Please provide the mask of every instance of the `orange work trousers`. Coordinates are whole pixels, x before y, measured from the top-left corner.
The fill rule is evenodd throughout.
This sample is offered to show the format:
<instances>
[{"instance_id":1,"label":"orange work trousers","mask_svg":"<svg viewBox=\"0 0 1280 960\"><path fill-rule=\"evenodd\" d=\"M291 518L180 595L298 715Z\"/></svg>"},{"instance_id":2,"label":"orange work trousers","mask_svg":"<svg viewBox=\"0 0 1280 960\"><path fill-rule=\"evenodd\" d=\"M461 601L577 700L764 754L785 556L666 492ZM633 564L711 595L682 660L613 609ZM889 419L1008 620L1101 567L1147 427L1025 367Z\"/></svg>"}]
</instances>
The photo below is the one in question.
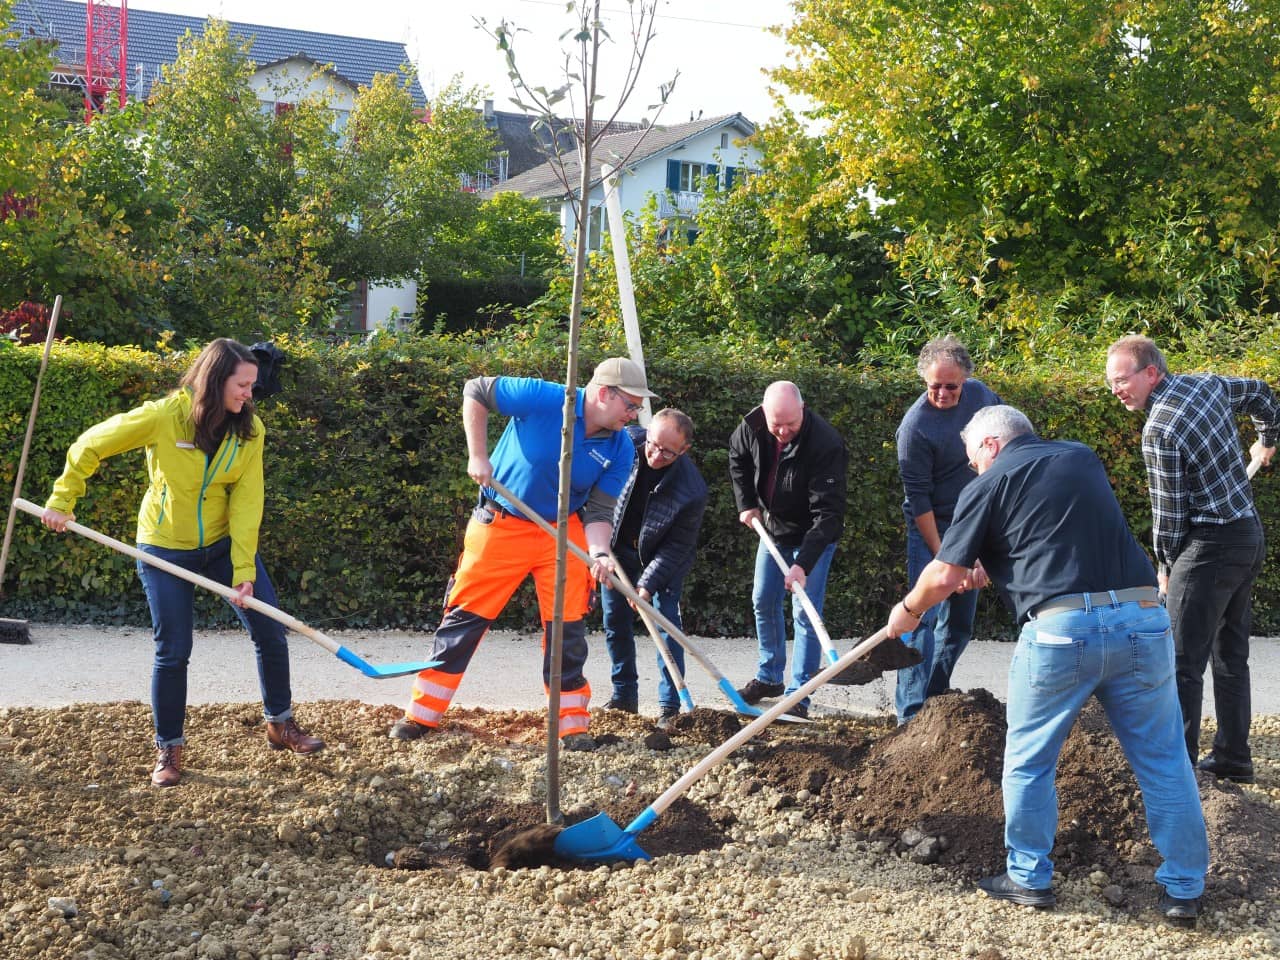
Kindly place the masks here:
<instances>
[{"instance_id":1,"label":"orange work trousers","mask_svg":"<svg viewBox=\"0 0 1280 960\"><path fill-rule=\"evenodd\" d=\"M543 629L543 691L549 690L550 668L549 641L555 593L555 540L533 523L506 512L495 513L484 507L475 510L466 530L463 552L446 599L444 617L434 636L431 659L441 661L441 666L418 673L406 716L423 725L436 728L447 709L482 638L521 583L530 575L534 577ZM585 618L594 586L587 566L571 553L568 558L565 594L559 733L560 737L588 730L590 688L583 672L587 654ZM570 515L568 533L570 541L586 549L585 532L579 516Z\"/></svg>"}]
</instances>

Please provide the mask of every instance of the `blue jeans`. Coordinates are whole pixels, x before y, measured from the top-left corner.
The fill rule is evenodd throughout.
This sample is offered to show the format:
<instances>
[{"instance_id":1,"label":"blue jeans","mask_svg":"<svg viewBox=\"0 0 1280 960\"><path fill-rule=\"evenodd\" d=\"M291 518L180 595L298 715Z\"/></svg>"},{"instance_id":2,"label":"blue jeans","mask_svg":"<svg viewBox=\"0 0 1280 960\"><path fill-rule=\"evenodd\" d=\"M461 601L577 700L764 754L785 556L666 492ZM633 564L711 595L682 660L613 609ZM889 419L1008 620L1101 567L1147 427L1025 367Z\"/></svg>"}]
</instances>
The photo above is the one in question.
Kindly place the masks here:
<instances>
[{"instance_id":1,"label":"blue jeans","mask_svg":"<svg viewBox=\"0 0 1280 960\"><path fill-rule=\"evenodd\" d=\"M895 704L899 724L905 723L917 713L926 700L949 689L954 667L972 638L978 595L976 589L950 596L925 612L919 625L903 640L922 654L920 664L900 669L897 673ZM907 555L908 591L914 587L921 573L934 557L912 519L907 521ZM943 534L950 523L939 522L939 534Z\"/></svg>"},{"instance_id":2,"label":"blue jeans","mask_svg":"<svg viewBox=\"0 0 1280 960\"><path fill-rule=\"evenodd\" d=\"M195 585L138 559L137 568L151 611L155 647L151 693L157 747L184 744L183 734L187 693L187 669L193 644ZM265 718L278 723L292 716L288 649L283 625L263 615L231 605L257 649L257 664ZM207 547L190 550L169 549L138 543L138 550L230 587L233 574L228 536ZM254 597L267 604L277 606L275 591L260 558L255 557Z\"/></svg>"},{"instance_id":3,"label":"blue jeans","mask_svg":"<svg viewBox=\"0 0 1280 960\"><path fill-rule=\"evenodd\" d=\"M1164 607L1126 603L1058 614L1025 623L1009 669L1008 722L1002 787L1006 821L1007 870L1013 881L1032 889L1047 889L1052 882L1053 864L1049 857L1056 833L1058 813L1055 780L1058 755L1082 707L1091 695L1097 696L1140 784L1151 840L1163 859L1154 876L1174 898L1193 898L1202 895L1209 856L1207 835L1195 777L1183 743L1181 715L1174 678L1174 650L1168 615Z\"/></svg>"},{"instance_id":4,"label":"blue jeans","mask_svg":"<svg viewBox=\"0 0 1280 960\"><path fill-rule=\"evenodd\" d=\"M636 612L631 608L624 595L606 585L601 587L601 602L606 643L612 663L611 679L613 696L621 701L634 702L638 699L638 681L634 632ZM683 584L681 580L651 597L651 603L678 628L683 629L679 607ZM661 655L657 653L659 676L658 696L660 712L668 713L678 711L680 706L679 696ZM643 571L638 553L634 549L620 545L614 549L615 556L633 584ZM669 647L674 662L683 676L685 669L684 648L659 627L659 631Z\"/></svg>"},{"instance_id":5,"label":"blue jeans","mask_svg":"<svg viewBox=\"0 0 1280 960\"><path fill-rule=\"evenodd\" d=\"M752 600L757 632L759 656L756 678L765 683L777 684L783 681L786 662L786 626L784 612L784 575L762 541L757 549ZM793 628L794 632L791 677L785 688L784 695L795 691L817 673L823 660L819 638L801 604L792 597ZM831 543L821 554L806 578L805 591L816 610L822 612L828 575L835 547ZM800 547L778 545L778 550L789 565L793 565ZM809 698L800 702L807 707Z\"/></svg>"}]
</instances>

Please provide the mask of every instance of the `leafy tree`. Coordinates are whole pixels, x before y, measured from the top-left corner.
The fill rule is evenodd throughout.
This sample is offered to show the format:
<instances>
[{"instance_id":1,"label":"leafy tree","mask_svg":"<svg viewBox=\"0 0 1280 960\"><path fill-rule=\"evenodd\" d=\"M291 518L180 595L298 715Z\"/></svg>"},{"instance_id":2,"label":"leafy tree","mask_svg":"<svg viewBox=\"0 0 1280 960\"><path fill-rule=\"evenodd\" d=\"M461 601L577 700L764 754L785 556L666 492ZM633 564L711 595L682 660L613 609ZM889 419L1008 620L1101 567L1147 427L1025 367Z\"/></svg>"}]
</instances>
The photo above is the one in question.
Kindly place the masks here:
<instances>
[{"instance_id":1,"label":"leafy tree","mask_svg":"<svg viewBox=\"0 0 1280 960\"><path fill-rule=\"evenodd\" d=\"M322 97L291 89L275 91L292 109L264 111L248 81L254 72L246 50L220 21L210 21L202 37L187 36L150 102L107 112L88 125L54 123L65 112L36 93L48 77L49 57L33 44L0 48L0 145L9 162L6 187L23 214L5 218L0 289L8 300L41 299L50 290L66 295L67 333L111 343L152 343L159 338L204 339L217 334L253 338L284 329L326 327L353 280L425 278L448 259L437 254L441 233L465 234L479 203L459 189L459 172L480 167L489 153L489 137L473 108L476 94L455 83L435 102L428 123L410 98L405 77L380 77L358 93L349 129L340 135Z\"/></svg>"},{"instance_id":2,"label":"leafy tree","mask_svg":"<svg viewBox=\"0 0 1280 960\"><path fill-rule=\"evenodd\" d=\"M343 141L320 155L297 153L301 185L310 197L321 199L331 223L322 255L339 278L389 280L413 278L426 283L434 271L452 268L450 239L468 233L476 221L479 199L460 189L460 173L481 168L492 153L493 141L475 108L479 95L456 78L435 98L425 116L413 103L405 77L379 76L359 94Z\"/></svg>"},{"instance_id":3,"label":"leafy tree","mask_svg":"<svg viewBox=\"0 0 1280 960\"><path fill-rule=\"evenodd\" d=\"M453 231L441 237L442 251L455 261L458 275L467 278L483 279L514 276L545 277L564 268L566 260L560 241L560 226L557 216L545 209L539 201L508 190L481 203L474 222L466 232Z\"/></svg>"},{"instance_id":4,"label":"leafy tree","mask_svg":"<svg viewBox=\"0 0 1280 960\"><path fill-rule=\"evenodd\" d=\"M1007 309L1010 327L1086 313L1100 295L1134 296L1176 304L1169 321L1198 324L1238 309L1256 309L1270 295L1259 262L1270 263L1280 216L1279 34L1275 29L1280 3L1164 0L1116 4L1106 0L1018 0L1012 3L956 4L939 0L801 0L787 36L795 51L794 64L777 70L776 78L811 99L831 157L818 187L795 215L846 205L863 216L931 235L930 249L953 248L956 282L967 287L982 311ZM1237 285L1219 283L1225 260L1244 267ZM1179 294L1201 310L1177 308ZM891 202L873 210L872 196Z\"/></svg>"},{"instance_id":5,"label":"leafy tree","mask_svg":"<svg viewBox=\"0 0 1280 960\"><path fill-rule=\"evenodd\" d=\"M56 111L51 103L39 96L53 62L49 47L23 38L12 28L12 0L0 0L0 307L12 306L30 296L41 299L45 291L34 289L33 268L38 258L31 250L52 248L59 212L66 205L59 184L51 178L53 147L50 130Z\"/></svg>"}]
</instances>

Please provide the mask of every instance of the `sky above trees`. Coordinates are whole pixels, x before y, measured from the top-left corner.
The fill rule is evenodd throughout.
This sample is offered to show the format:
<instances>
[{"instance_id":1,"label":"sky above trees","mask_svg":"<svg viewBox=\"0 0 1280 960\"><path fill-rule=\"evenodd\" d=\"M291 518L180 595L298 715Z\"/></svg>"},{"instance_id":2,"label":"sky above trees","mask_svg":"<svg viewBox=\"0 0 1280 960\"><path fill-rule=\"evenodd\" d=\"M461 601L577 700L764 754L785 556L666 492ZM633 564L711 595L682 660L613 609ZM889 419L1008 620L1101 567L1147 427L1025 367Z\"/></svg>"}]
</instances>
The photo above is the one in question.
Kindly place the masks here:
<instances>
[{"instance_id":1,"label":"sky above trees","mask_svg":"<svg viewBox=\"0 0 1280 960\"><path fill-rule=\"evenodd\" d=\"M511 93L502 55L475 25L474 16L483 14L492 24L505 18L530 31L522 42L522 68L548 85L556 83L562 61L558 37L573 23L562 0L487 0L482 4L436 3L406 4L399 0L368 0L357 7L341 0L207 0L131 0L130 7L353 35L404 42L429 96L446 87L455 74L462 73L465 84L488 86L500 109L516 109L506 102ZM661 4L657 17L658 36L645 63L644 77L627 115L641 116L646 105L657 101L657 88L679 70L681 78L664 116L665 122L683 122L702 111L705 117L740 112L759 125L774 113L765 71L784 63L785 43L767 29L793 19L789 0L702 0L696 5ZM626 33L627 5L623 0L604 0L601 13L616 42L617 54L601 65L606 69L625 59L630 47Z\"/></svg>"}]
</instances>

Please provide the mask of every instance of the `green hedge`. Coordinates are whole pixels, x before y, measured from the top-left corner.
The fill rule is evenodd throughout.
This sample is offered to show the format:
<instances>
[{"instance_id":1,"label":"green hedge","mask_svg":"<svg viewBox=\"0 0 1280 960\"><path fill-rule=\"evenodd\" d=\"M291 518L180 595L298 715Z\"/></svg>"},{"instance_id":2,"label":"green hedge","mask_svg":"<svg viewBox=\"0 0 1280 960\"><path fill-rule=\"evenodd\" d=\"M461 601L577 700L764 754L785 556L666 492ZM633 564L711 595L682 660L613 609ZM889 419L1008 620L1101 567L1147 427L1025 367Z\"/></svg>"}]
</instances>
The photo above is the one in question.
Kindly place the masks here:
<instances>
[{"instance_id":1,"label":"green hedge","mask_svg":"<svg viewBox=\"0 0 1280 960\"><path fill-rule=\"evenodd\" d=\"M478 372L557 378L563 359L547 347L500 347L447 337L383 339L359 346L288 342L283 394L264 402L269 479L261 550L287 611L317 626L434 626L476 490L465 474L465 448L459 414L461 385ZM795 379L810 405L834 423L850 444L849 510L827 593L826 618L834 636L865 634L876 628L904 587L904 534L893 435L902 414L921 388L912 370L770 364L701 344L649 357L651 382L665 404L684 408L698 425L693 456L710 483L711 499L682 608L687 626L697 633L739 635L752 633L749 597L755 538L737 522L727 471L727 438L772 379ZM161 356L125 349L58 343L49 365L23 495L42 503L74 437L93 422L172 388L191 354ZM147 620L132 561L82 538L53 536L24 514L17 521L4 587L3 615L64 620ZM1142 418L1124 411L1103 387L1101 358L1084 358L1079 369L1015 375L978 371L1007 401L1025 410L1043 435L1084 440L1099 450L1139 540L1149 544L1151 518L1138 442ZM80 522L130 543L146 468L139 452L107 462L76 509ZM0 485L11 491L40 358L40 347L17 347L0 342ZM1275 632L1280 625L1280 573L1269 562L1255 591L1256 631ZM1012 622L989 590L980 608L983 636L1006 636ZM1274 542L1278 489L1266 471L1257 483L1258 505ZM534 628L538 613L528 584L507 611L506 625ZM225 607L211 597L200 608L206 617L225 619ZM588 353L580 365L585 377L598 357Z\"/></svg>"}]
</instances>

